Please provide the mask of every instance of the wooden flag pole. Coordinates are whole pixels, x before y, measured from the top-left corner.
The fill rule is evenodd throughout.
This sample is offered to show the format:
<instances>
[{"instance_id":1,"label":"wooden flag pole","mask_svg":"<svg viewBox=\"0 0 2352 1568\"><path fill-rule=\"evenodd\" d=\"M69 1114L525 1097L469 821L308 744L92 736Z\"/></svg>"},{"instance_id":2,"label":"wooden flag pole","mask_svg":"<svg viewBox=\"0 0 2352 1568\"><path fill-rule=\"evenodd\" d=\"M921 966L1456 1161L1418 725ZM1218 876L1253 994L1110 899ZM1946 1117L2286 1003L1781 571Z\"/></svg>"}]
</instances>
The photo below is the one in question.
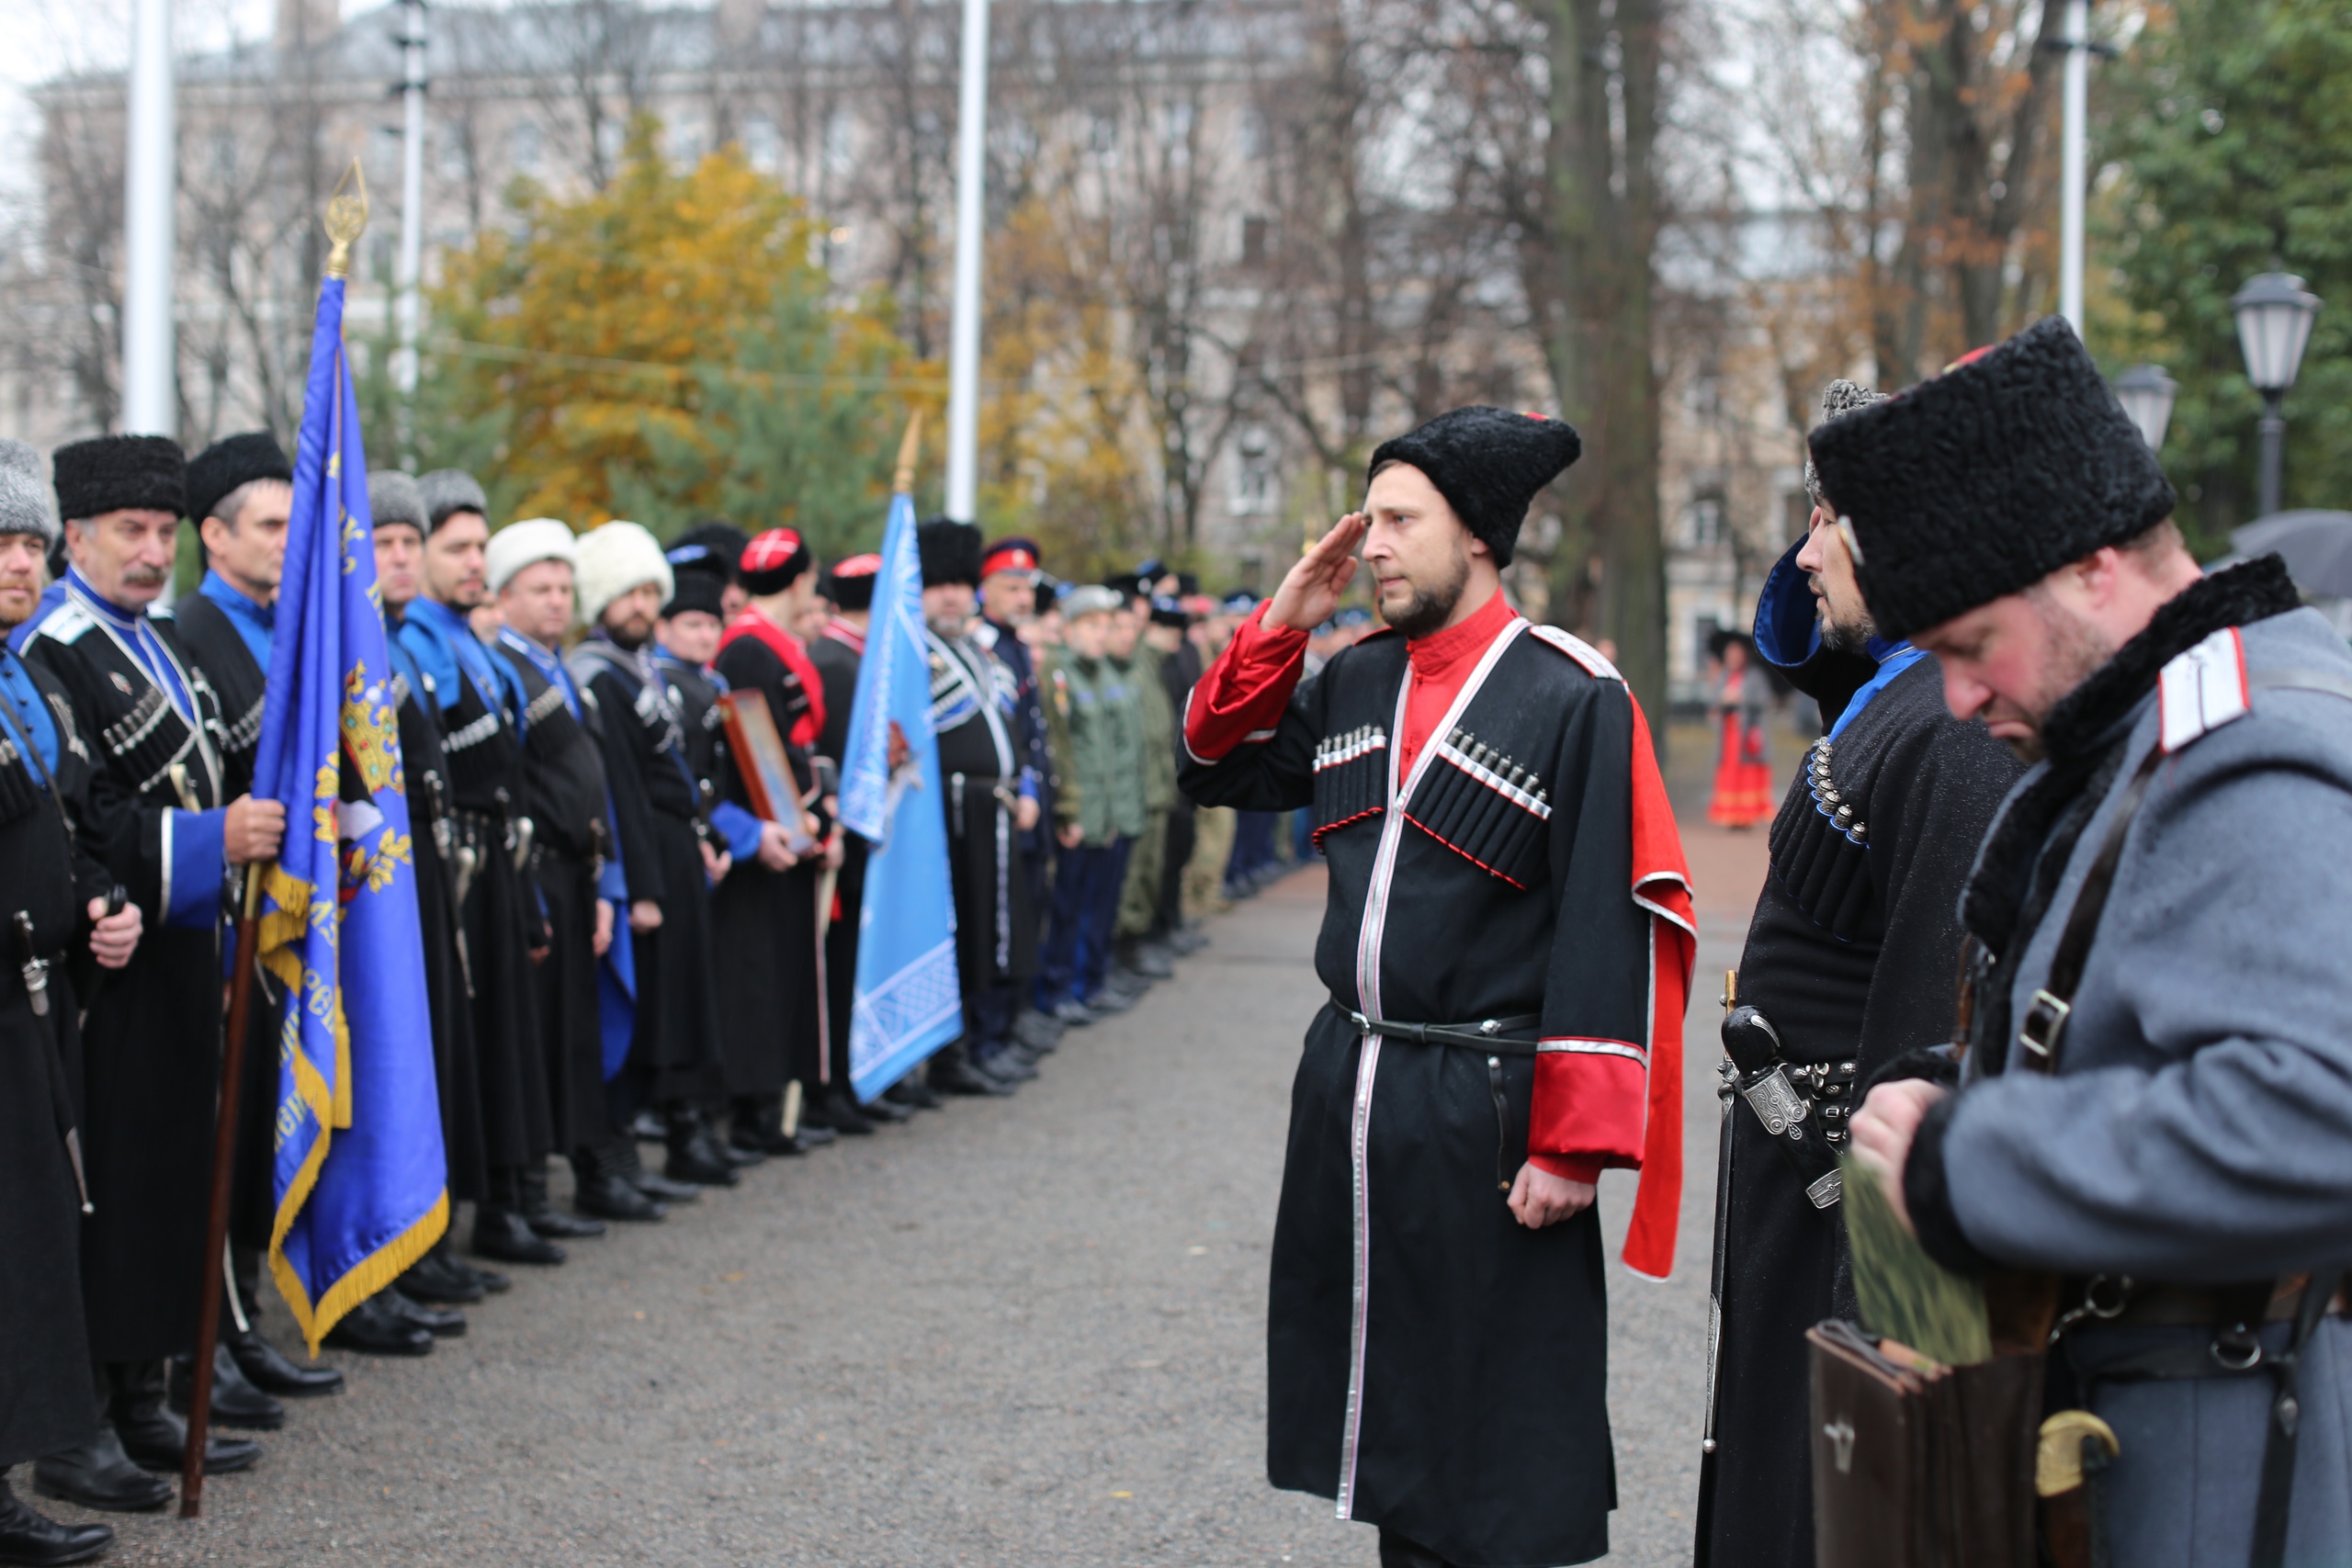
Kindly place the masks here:
<instances>
[{"instance_id":1,"label":"wooden flag pole","mask_svg":"<svg viewBox=\"0 0 2352 1568\"><path fill-rule=\"evenodd\" d=\"M902 439L894 471L893 492L911 495L921 437L922 415L919 409L911 413Z\"/></svg>"},{"instance_id":2,"label":"wooden flag pole","mask_svg":"<svg viewBox=\"0 0 2352 1568\"><path fill-rule=\"evenodd\" d=\"M245 865L243 906L235 928L235 959L230 987L207 1225L202 1289L183 1466L180 1517L200 1518L205 1452L208 1441L227 1231L243 1067L258 942L258 914L265 862Z\"/></svg>"}]
</instances>

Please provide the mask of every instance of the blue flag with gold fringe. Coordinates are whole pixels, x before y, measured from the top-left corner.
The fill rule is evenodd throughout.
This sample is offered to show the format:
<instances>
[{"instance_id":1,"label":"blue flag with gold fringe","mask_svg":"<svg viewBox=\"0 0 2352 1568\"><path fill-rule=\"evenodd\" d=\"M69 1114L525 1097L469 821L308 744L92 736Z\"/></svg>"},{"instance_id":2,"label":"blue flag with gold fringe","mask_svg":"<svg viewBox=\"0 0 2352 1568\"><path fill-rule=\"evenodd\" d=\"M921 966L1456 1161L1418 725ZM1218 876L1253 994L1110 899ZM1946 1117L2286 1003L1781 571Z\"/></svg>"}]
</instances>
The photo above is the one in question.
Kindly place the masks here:
<instances>
[{"instance_id":1,"label":"blue flag with gold fringe","mask_svg":"<svg viewBox=\"0 0 2352 1568\"><path fill-rule=\"evenodd\" d=\"M357 403L342 336L345 282L331 276L322 284L294 472L294 492L253 793L286 804L288 830L278 858L264 866L258 953L278 1007L274 1224L269 1257L275 1277L312 1351L338 1318L397 1277L444 1234L448 1212L430 1018L427 1010L411 829L377 581Z\"/></svg>"}]
</instances>

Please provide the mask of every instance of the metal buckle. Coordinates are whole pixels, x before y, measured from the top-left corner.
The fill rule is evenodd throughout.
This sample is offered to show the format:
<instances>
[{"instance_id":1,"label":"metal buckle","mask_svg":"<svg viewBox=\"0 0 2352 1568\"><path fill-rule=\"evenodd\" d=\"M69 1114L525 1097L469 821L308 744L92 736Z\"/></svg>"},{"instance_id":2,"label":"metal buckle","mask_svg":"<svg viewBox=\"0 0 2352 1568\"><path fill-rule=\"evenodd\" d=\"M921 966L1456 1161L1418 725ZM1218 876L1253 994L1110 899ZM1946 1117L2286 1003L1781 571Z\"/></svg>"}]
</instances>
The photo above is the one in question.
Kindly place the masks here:
<instances>
[{"instance_id":1,"label":"metal buckle","mask_svg":"<svg viewBox=\"0 0 2352 1568\"><path fill-rule=\"evenodd\" d=\"M1769 1134L1776 1137L1788 1131L1794 1136L1802 1136L1792 1129L1805 1117L1809 1103L1792 1088L1782 1067L1776 1066L1759 1079L1740 1090Z\"/></svg>"},{"instance_id":2,"label":"metal buckle","mask_svg":"<svg viewBox=\"0 0 2352 1568\"><path fill-rule=\"evenodd\" d=\"M2243 1372L2251 1371L2263 1361L2264 1351L2258 1338L2242 1324L2225 1334L2217 1336L2208 1348L2214 1362L2227 1371Z\"/></svg>"},{"instance_id":3,"label":"metal buckle","mask_svg":"<svg viewBox=\"0 0 2352 1568\"><path fill-rule=\"evenodd\" d=\"M2037 989L2018 1030L2018 1042L2036 1058L2039 1065L2046 1066L2052 1060L2058 1041L2071 1010L2071 1004L2045 989Z\"/></svg>"},{"instance_id":4,"label":"metal buckle","mask_svg":"<svg viewBox=\"0 0 2352 1568\"><path fill-rule=\"evenodd\" d=\"M2049 1343L2054 1345L2064 1334L2086 1317L2107 1322L2120 1316L2129 1305L2136 1286L2131 1276L2110 1276L2102 1274L2092 1277L2085 1285L2082 1303L2061 1316L2049 1333ZM2099 1298L2102 1287L2112 1288L2112 1300L2104 1302Z\"/></svg>"},{"instance_id":5,"label":"metal buckle","mask_svg":"<svg viewBox=\"0 0 2352 1568\"><path fill-rule=\"evenodd\" d=\"M1842 1200L1842 1169L1833 1168L1807 1186L1805 1194L1817 1210L1825 1210L1837 1204Z\"/></svg>"}]
</instances>

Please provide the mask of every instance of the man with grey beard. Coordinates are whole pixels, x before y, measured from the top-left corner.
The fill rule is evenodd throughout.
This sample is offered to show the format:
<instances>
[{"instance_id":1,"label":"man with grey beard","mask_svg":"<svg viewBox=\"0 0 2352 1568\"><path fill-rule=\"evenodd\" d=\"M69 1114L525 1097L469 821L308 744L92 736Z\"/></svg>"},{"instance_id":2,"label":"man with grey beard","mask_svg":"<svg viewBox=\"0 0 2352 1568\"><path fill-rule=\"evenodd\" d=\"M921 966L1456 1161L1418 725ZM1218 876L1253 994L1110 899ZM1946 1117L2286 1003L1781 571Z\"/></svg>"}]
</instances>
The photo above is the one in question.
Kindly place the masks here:
<instances>
[{"instance_id":1,"label":"man with grey beard","mask_svg":"<svg viewBox=\"0 0 2352 1568\"><path fill-rule=\"evenodd\" d=\"M1735 983L1735 1001L1754 1007L1765 1025L1747 1036L1774 1049L1765 1063L1725 1061L1709 1407L1694 1561L1713 1568L1808 1568L1814 1559L1804 1332L1824 1318L1856 1314L1838 1194L1822 1173L1782 1152L1784 1144L1735 1092L1771 1066L1813 1105L1828 1151L1842 1147L1858 1086L1899 1055L1949 1040L1961 938L1955 905L1974 850L2019 767L1997 739L1946 711L1937 661L1905 642L1880 637L1865 607L1834 507L1809 467L1805 482L1815 504L1805 539L1790 547L1767 579L1754 625L1757 650L1819 704L1825 726L1770 829L1770 863ZM1880 395L1841 379L1825 391L1822 412L1830 421L1883 400Z\"/></svg>"}]
</instances>

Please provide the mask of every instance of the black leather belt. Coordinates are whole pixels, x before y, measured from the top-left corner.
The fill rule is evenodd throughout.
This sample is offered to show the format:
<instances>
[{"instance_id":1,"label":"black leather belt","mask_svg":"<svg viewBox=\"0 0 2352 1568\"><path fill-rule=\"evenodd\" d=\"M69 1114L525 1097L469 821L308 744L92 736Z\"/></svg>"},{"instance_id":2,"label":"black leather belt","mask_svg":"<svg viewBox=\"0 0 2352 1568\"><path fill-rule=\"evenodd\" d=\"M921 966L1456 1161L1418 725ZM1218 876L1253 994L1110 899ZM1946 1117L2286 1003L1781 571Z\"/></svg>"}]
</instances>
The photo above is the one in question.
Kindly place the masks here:
<instances>
[{"instance_id":1,"label":"black leather belt","mask_svg":"<svg viewBox=\"0 0 2352 1568\"><path fill-rule=\"evenodd\" d=\"M1489 1091L1498 1124L1497 1188L1507 1194L1513 1184L1507 1156L1510 1145L1508 1101L1500 1067L1501 1055L1535 1057L1541 1049L1537 1040L1510 1038L1514 1033L1536 1029L1542 1021L1539 1014L1516 1015L1450 1024L1413 1023L1374 1019L1333 1002L1361 1033L1471 1051L1486 1055Z\"/></svg>"}]
</instances>

